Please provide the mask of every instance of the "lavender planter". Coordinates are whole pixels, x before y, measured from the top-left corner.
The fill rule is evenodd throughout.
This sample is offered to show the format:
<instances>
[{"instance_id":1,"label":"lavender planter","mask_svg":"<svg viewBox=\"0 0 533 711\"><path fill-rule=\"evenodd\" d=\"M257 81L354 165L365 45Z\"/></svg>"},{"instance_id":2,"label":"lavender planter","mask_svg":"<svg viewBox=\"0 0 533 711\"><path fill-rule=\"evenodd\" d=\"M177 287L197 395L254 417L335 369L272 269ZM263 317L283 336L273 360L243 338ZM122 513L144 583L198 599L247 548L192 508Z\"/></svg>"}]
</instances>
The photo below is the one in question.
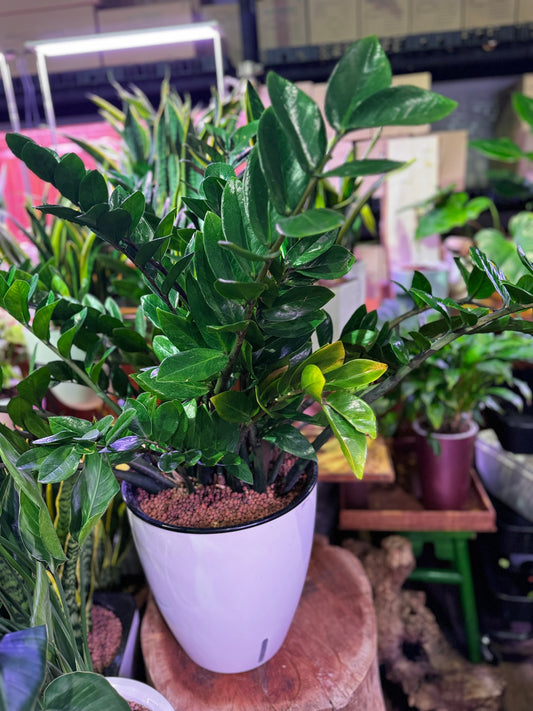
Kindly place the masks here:
<instances>
[{"instance_id":1,"label":"lavender planter","mask_svg":"<svg viewBox=\"0 0 533 711\"><path fill-rule=\"evenodd\" d=\"M174 636L194 662L210 671L226 673L236 673L256 668L274 656L284 641L298 604L305 580L310 557L315 523L317 469L314 465L305 489L286 509L271 516L249 524L221 529L192 529L165 525L146 516L136 505L134 487L124 482L122 488L135 544L147 579L159 609Z\"/></svg>"}]
</instances>

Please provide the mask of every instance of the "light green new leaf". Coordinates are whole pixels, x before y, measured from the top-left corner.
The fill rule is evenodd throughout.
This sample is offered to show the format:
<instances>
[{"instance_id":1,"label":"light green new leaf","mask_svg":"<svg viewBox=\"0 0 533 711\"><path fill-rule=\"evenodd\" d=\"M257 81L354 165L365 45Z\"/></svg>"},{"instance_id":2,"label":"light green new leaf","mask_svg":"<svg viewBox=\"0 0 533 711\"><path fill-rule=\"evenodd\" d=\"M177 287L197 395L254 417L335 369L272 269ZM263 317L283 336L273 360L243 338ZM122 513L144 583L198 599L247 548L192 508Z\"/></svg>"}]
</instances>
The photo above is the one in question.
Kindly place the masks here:
<instances>
[{"instance_id":1,"label":"light green new leaf","mask_svg":"<svg viewBox=\"0 0 533 711\"><path fill-rule=\"evenodd\" d=\"M326 133L324 123L320 109L313 99L290 81L273 72L269 72L267 76L267 86L273 109L281 126L289 138L296 157L304 171L311 174L320 166L324 158L326 150Z\"/></svg>"},{"instance_id":2,"label":"light green new leaf","mask_svg":"<svg viewBox=\"0 0 533 711\"><path fill-rule=\"evenodd\" d=\"M326 380L329 388L335 388L353 390L362 388L378 379L386 371L387 367L384 363L363 359L358 359L349 361L340 367L327 373Z\"/></svg>"},{"instance_id":3,"label":"light green new leaf","mask_svg":"<svg viewBox=\"0 0 533 711\"><path fill-rule=\"evenodd\" d=\"M279 219L277 226L280 232L288 237L297 238L323 234L340 227L344 222L344 216L334 210L323 208L312 208L301 214Z\"/></svg>"},{"instance_id":4,"label":"light green new leaf","mask_svg":"<svg viewBox=\"0 0 533 711\"><path fill-rule=\"evenodd\" d=\"M324 403L323 409L331 428L351 469L358 478L362 478L366 461L367 443L366 436L357 431L350 423L333 409Z\"/></svg>"},{"instance_id":5,"label":"light green new leaf","mask_svg":"<svg viewBox=\"0 0 533 711\"><path fill-rule=\"evenodd\" d=\"M320 369L315 365L306 365L302 372L301 383L302 390L319 403L321 400L323 391L326 380Z\"/></svg>"},{"instance_id":6,"label":"light green new leaf","mask_svg":"<svg viewBox=\"0 0 533 711\"><path fill-rule=\"evenodd\" d=\"M512 96L512 104L515 111L522 120L529 124L530 128L533 128L533 99L530 97L516 91Z\"/></svg>"},{"instance_id":7,"label":"light green new leaf","mask_svg":"<svg viewBox=\"0 0 533 711\"><path fill-rule=\"evenodd\" d=\"M478 139L470 141L469 145L487 157L502 162L514 163L525 157L525 154L516 143L507 137L501 137L493 139Z\"/></svg>"},{"instance_id":8,"label":"light green new leaf","mask_svg":"<svg viewBox=\"0 0 533 711\"><path fill-rule=\"evenodd\" d=\"M371 36L356 41L346 52L336 66L329 78L325 102L325 112L330 125L338 131L344 131L349 126L350 118L357 106L374 93L390 85L392 78L392 73L389 61L377 37Z\"/></svg>"},{"instance_id":9,"label":"light green new leaf","mask_svg":"<svg viewBox=\"0 0 533 711\"><path fill-rule=\"evenodd\" d=\"M3 300L3 306L18 322L25 324L29 324L30 316L27 302L29 297L30 287L29 283L21 280L15 280L5 293Z\"/></svg>"}]
</instances>

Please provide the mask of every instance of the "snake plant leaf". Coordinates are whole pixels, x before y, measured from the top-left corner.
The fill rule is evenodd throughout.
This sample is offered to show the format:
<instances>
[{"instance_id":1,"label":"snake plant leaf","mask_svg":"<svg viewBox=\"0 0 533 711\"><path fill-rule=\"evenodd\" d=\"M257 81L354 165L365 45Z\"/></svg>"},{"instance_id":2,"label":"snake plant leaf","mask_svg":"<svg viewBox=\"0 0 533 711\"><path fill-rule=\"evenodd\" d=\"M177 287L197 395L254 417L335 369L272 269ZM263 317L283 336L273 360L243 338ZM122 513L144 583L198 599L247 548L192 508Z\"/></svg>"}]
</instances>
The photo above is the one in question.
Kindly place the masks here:
<instances>
[{"instance_id":1,"label":"snake plant leaf","mask_svg":"<svg viewBox=\"0 0 533 711\"><path fill-rule=\"evenodd\" d=\"M328 82L325 103L325 111L327 119L331 126L340 132L345 132L349 127L352 114L363 101L375 92L390 86L392 79L392 73L389 61L377 37L371 36L358 40L352 44L333 70Z\"/></svg>"},{"instance_id":2,"label":"snake plant leaf","mask_svg":"<svg viewBox=\"0 0 533 711\"><path fill-rule=\"evenodd\" d=\"M89 170L80 183L79 188L79 204L84 211L88 211L92 207L101 203L107 203L109 196L107 183L103 175L97 170Z\"/></svg>"},{"instance_id":3,"label":"snake plant leaf","mask_svg":"<svg viewBox=\"0 0 533 711\"><path fill-rule=\"evenodd\" d=\"M75 528L71 527L71 534L81 546L93 527L100 519L119 490L119 486L112 469L106 458L97 453L90 453L85 456L85 466L76 484L73 499L81 502L80 520Z\"/></svg>"},{"instance_id":4,"label":"snake plant leaf","mask_svg":"<svg viewBox=\"0 0 533 711\"><path fill-rule=\"evenodd\" d=\"M265 284L258 282L240 282L232 280L217 279L215 283L215 290L221 295L226 298L237 301L252 301L258 298L266 288Z\"/></svg>"},{"instance_id":5,"label":"snake plant leaf","mask_svg":"<svg viewBox=\"0 0 533 711\"><path fill-rule=\"evenodd\" d=\"M53 183L61 193L74 204L78 204L79 198L79 189L82 181L86 174L86 170L82 160L76 153L69 153L62 155L54 170Z\"/></svg>"},{"instance_id":6,"label":"snake plant leaf","mask_svg":"<svg viewBox=\"0 0 533 711\"><path fill-rule=\"evenodd\" d=\"M52 569L65 560L65 555L48 510L42 498L40 503L35 503L24 491L20 491L20 499L19 518L20 534L24 544L31 556L42 562Z\"/></svg>"},{"instance_id":7,"label":"snake plant leaf","mask_svg":"<svg viewBox=\"0 0 533 711\"><path fill-rule=\"evenodd\" d=\"M215 408L218 415L224 420L231 423L250 423L252 419L259 411L259 407L255 398L251 395L246 393L235 391L226 391L215 395L211 398L211 402Z\"/></svg>"},{"instance_id":8,"label":"snake plant leaf","mask_svg":"<svg viewBox=\"0 0 533 711\"><path fill-rule=\"evenodd\" d=\"M361 160L352 160L327 172L322 175L323 178L337 177L344 178L351 178L381 174L391 172L405 166L405 162L396 161L385 159L365 159Z\"/></svg>"},{"instance_id":9,"label":"snake plant leaf","mask_svg":"<svg viewBox=\"0 0 533 711\"><path fill-rule=\"evenodd\" d=\"M46 670L47 634L46 627L42 625L5 634L0 641L0 687L2 691L3 709L11 711L34 711Z\"/></svg>"},{"instance_id":10,"label":"snake plant leaf","mask_svg":"<svg viewBox=\"0 0 533 711\"><path fill-rule=\"evenodd\" d=\"M324 403L323 410L330 426L350 467L358 479L362 479L363 475L366 458L367 448L367 443L366 436L354 428L345 418L340 415L331 407Z\"/></svg>"},{"instance_id":11,"label":"snake plant leaf","mask_svg":"<svg viewBox=\"0 0 533 711\"><path fill-rule=\"evenodd\" d=\"M334 244L328 251L323 253L311 262L301 266L297 271L303 274L319 279L336 279L341 277L349 272L355 260L353 253L340 245Z\"/></svg>"},{"instance_id":12,"label":"snake plant leaf","mask_svg":"<svg viewBox=\"0 0 533 711\"><path fill-rule=\"evenodd\" d=\"M104 708L108 711L129 711L130 706L113 688L105 677L89 672L76 671L64 674L52 681L45 691L43 711L56 711L60 709L69 709L69 711L100 711Z\"/></svg>"},{"instance_id":13,"label":"snake plant leaf","mask_svg":"<svg viewBox=\"0 0 533 711\"><path fill-rule=\"evenodd\" d=\"M141 164L147 161L150 149L150 139L143 127L141 123L140 118L135 108L130 103L127 107L123 134L125 140L132 154L133 160L137 163Z\"/></svg>"},{"instance_id":14,"label":"snake plant leaf","mask_svg":"<svg viewBox=\"0 0 533 711\"><path fill-rule=\"evenodd\" d=\"M335 389L351 390L355 391L364 387L378 379L385 373L387 366L383 363L371 360L363 359L355 359L345 363L337 368L326 373L327 389Z\"/></svg>"},{"instance_id":15,"label":"snake plant leaf","mask_svg":"<svg viewBox=\"0 0 533 711\"><path fill-rule=\"evenodd\" d=\"M30 289L29 283L23 280L17 279L11 285L5 293L3 299L3 307L18 321L24 324L28 324L30 320L30 315L28 305L28 301Z\"/></svg>"},{"instance_id":16,"label":"snake plant leaf","mask_svg":"<svg viewBox=\"0 0 533 711\"><path fill-rule=\"evenodd\" d=\"M188 351L172 355L168 357L160 364L157 376L158 382L195 382L207 380L219 374L222 369L227 365L228 358L225 354L212 349L200 348L195 348Z\"/></svg>"},{"instance_id":17,"label":"snake plant leaf","mask_svg":"<svg viewBox=\"0 0 533 711\"><path fill-rule=\"evenodd\" d=\"M352 113L344 128L348 130L386 126L412 126L435 122L447 116L457 106L457 102L441 95L415 86L396 86L386 88L373 94L359 105Z\"/></svg>"},{"instance_id":18,"label":"snake plant leaf","mask_svg":"<svg viewBox=\"0 0 533 711\"><path fill-rule=\"evenodd\" d=\"M310 173L303 170L297 159L289 137L284 130L276 116L272 107L268 107L263 113L259 122L258 131L258 143L260 163L270 196L278 213L287 216L295 209L302 198L310 178Z\"/></svg>"},{"instance_id":19,"label":"snake plant leaf","mask_svg":"<svg viewBox=\"0 0 533 711\"><path fill-rule=\"evenodd\" d=\"M325 208L311 208L304 213L279 219L277 226L280 232L288 237L297 238L319 235L332 231L341 226L344 222L344 216L333 210Z\"/></svg>"},{"instance_id":20,"label":"snake plant leaf","mask_svg":"<svg viewBox=\"0 0 533 711\"><path fill-rule=\"evenodd\" d=\"M360 398L346 390L340 390L326 395L326 402L332 408L353 426L358 431L375 439L377 433L376 426L376 417L371 407Z\"/></svg>"},{"instance_id":21,"label":"snake plant leaf","mask_svg":"<svg viewBox=\"0 0 533 711\"><path fill-rule=\"evenodd\" d=\"M477 139L469 142L470 146L490 159L502 162L514 163L525 157L525 154L519 146L511 139L507 137L502 137L493 139Z\"/></svg>"},{"instance_id":22,"label":"snake plant leaf","mask_svg":"<svg viewBox=\"0 0 533 711\"><path fill-rule=\"evenodd\" d=\"M320 369L315 365L311 364L304 367L301 377L301 386L304 391L317 402L321 401L323 391L326 380Z\"/></svg>"},{"instance_id":23,"label":"snake plant leaf","mask_svg":"<svg viewBox=\"0 0 533 711\"><path fill-rule=\"evenodd\" d=\"M289 289L275 300L271 307L262 310L262 317L269 322L283 322L296 320L310 313L312 313L320 309L332 299L334 295L332 291L328 288L316 285L311 287L294 287Z\"/></svg>"},{"instance_id":24,"label":"snake plant leaf","mask_svg":"<svg viewBox=\"0 0 533 711\"><path fill-rule=\"evenodd\" d=\"M267 86L273 109L280 124L290 141L292 148L301 167L307 173L314 173L323 162L326 151L326 133L321 111L315 101L293 83L274 72L269 72L267 76Z\"/></svg>"}]
</instances>

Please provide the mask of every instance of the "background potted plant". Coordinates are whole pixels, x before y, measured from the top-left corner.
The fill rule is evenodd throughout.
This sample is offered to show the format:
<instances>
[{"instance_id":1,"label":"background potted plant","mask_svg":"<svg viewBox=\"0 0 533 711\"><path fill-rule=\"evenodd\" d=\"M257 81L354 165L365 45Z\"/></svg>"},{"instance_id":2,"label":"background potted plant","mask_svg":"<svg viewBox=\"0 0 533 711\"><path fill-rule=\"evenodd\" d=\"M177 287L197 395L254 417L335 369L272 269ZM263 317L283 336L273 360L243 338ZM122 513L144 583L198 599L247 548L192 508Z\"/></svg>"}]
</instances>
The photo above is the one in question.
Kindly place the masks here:
<instances>
[{"instance_id":1,"label":"background potted plant","mask_svg":"<svg viewBox=\"0 0 533 711\"><path fill-rule=\"evenodd\" d=\"M350 215L316 206L316 191L323 175L354 176L400 168L398 164L361 160L328 172L327 165L336 143L350 131L389 124L426 123L446 115L455 104L439 95L412 87L392 87L390 66L376 37L357 41L335 68L328 85L325 114L335 134L327 144L324 120L314 101L275 73L266 80L272 105L265 109L251 85L245 94L249 147L236 153L234 134L213 134L211 142L194 142L201 179L183 199L184 211L158 215L143 193L95 170L86 171L81 161L42 148L23 136L8 135L9 146L34 172L67 194L74 206L44 205L41 210L85 226L127 256L152 292L142 297L135 322L124 322L112 305L57 294L48 279L14 270L0 274L0 303L48 345L50 323L59 325L61 336L54 348L61 364L35 370L21 384L9 407L16 425L26 431L23 451L13 451L6 436L0 439L2 458L35 481L67 482L74 477L80 486L94 487L94 496L83 497L86 507L101 501L117 474L123 481L136 541L156 601L175 635L195 661L216 671L240 671L258 666L275 654L288 630L304 581L313 535L316 449L333 433L357 476L363 475L367 437L376 435L372 404L435 351L464 333L511 328L508 316L533 304L530 280L510 284L478 249L471 252L472 269L463 268L469 298L462 303L435 298L427 281L418 276L409 292L420 310L434 309L440 317L427 328L399 335L394 324L378 325L377 314L358 309L335 342L324 306L333 294L317 281L341 276L349 270L354 256L336 241ZM92 423L69 417L40 417L40 402L51 379L76 379L92 387L105 402L110 414ZM502 294L503 306L496 312L475 302L489 286ZM121 358L137 364L129 378L116 389L114 363ZM237 502L243 518L222 519L212 499ZM322 432L311 445L295 424L316 423ZM184 518L170 524L160 507L184 509ZM276 510L263 517L255 505L266 498L274 501ZM84 350L83 360L72 356L72 345ZM170 580L174 572L184 572L188 579ZM198 551L202 542L209 549L204 559Z\"/></svg>"},{"instance_id":2,"label":"background potted plant","mask_svg":"<svg viewBox=\"0 0 533 711\"><path fill-rule=\"evenodd\" d=\"M402 381L400 386L391 396L396 423L407 422L413 425L422 503L428 508L457 510L465 505L470 485L470 473L473 463L474 443L480 425L484 423L484 412L501 410L503 401L516 409L521 409L525 400L530 402L531 392L527 384L514 377L513 366L516 359L532 359L530 337L519 333L508 333L497 335L479 333L468 337L460 337L429 358Z\"/></svg>"}]
</instances>

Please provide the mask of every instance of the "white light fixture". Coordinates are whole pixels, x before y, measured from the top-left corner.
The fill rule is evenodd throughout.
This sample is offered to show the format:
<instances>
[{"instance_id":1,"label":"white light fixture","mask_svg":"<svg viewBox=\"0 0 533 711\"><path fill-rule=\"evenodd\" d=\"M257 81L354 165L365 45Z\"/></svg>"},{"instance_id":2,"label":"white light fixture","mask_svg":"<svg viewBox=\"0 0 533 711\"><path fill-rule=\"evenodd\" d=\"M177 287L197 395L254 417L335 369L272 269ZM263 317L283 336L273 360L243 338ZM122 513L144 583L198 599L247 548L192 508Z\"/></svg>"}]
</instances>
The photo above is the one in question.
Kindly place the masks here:
<instances>
[{"instance_id":1,"label":"white light fixture","mask_svg":"<svg viewBox=\"0 0 533 711\"><path fill-rule=\"evenodd\" d=\"M213 40L217 87L220 96L224 95L223 61L220 32L217 22L202 22L183 25L145 29L146 30L112 32L31 42L24 45L36 55L38 76L42 94L46 119L52 133L53 140L56 145L56 123L46 63L46 57L57 57L126 49L169 45L202 40Z\"/></svg>"},{"instance_id":2,"label":"white light fixture","mask_svg":"<svg viewBox=\"0 0 533 711\"><path fill-rule=\"evenodd\" d=\"M4 53L0 52L0 74L2 79L5 95L9 119L13 131L20 132L20 120L14 91L10 69L6 57Z\"/></svg>"}]
</instances>

